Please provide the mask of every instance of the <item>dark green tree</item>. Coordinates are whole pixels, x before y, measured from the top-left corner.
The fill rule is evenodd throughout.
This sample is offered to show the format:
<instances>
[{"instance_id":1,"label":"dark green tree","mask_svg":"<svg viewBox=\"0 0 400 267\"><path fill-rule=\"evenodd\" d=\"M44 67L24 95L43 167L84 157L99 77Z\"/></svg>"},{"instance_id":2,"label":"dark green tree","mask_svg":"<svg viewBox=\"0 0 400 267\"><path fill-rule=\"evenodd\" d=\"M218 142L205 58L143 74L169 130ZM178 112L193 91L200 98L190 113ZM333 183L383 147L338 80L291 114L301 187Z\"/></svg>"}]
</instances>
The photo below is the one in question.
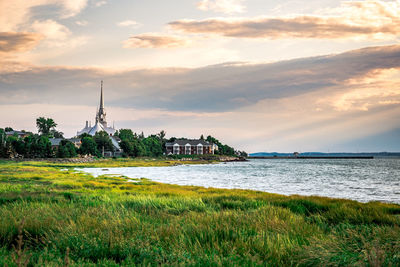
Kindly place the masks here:
<instances>
[{"instance_id":1,"label":"dark green tree","mask_svg":"<svg viewBox=\"0 0 400 267\"><path fill-rule=\"evenodd\" d=\"M210 142L211 143L215 144L218 146L218 150L214 152L216 153L215 154L225 155L230 156L235 156L235 152L234 148L231 147L227 145L222 144L219 140L211 136L207 136L206 141Z\"/></svg>"},{"instance_id":2,"label":"dark green tree","mask_svg":"<svg viewBox=\"0 0 400 267\"><path fill-rule=\"evenodd\" d=\"M6 157L5 152L5 147L6 137L5 130L1 128L0 129L0 158L4 158Z\"/></svg>"},{"instance_id":3,"label":"dark green tree","mask_svg":"<svg viewBox=\"0 0 400 267\"><path fill-rule=\"evenodd\" d=\"M51 131L55 131L55 128L57 125L52 118L48 118L40 117L36 119L36 125L40 134L43 135L49 136L51 132Z\"/></svg>"},{"instance_id":4,"label":"dark green tree","mask_svg":"<svg viewBox=\"0 0 400 267\"><path fill-rule=\"evenodd\" d=\"M15 150L18 155L25 156L27 152L26 148L26 144L25 143L22 139L18 138L13 144L13 146Z\"/></svg>"},{"instance_id":5,"label":"dark green tree","mask_svg":"<svg viewBox=\"0 0 400 267\"><path fill-rule=\"evenodd\" d=\"M56 138L64 138L63 134L64 136L64 133L62 132L60 132L54 129L50 130L50 132L49 136Z\"/></svg>"},{"instance_id":6,"label":"dark green tree","mask_svg":"<svg viewBox=\"0 0 400 267\"><path fill-rule=\"evenodd\" d=\"M143 139L143 143L146 150L145 155L151 157L157 157L162 155L163 153L162 143L160 141L158 137L154 136L150 136L148 137Z\"/></svg>"},{"instance_id":7,"label":"dark green tree","mask_svg":"<svg viewBox=\"0 0 400 267\"><path fill-rule=\"evenodd\" d=\"M125 140L132 141L136 138L137 138L136 134L133 133L131 129L120 129L117 136L122 140Z\"/></svg>"},{"instance_id":8,"label":"dark green tree","mask_svg":"<svg viewBox=\"0 0 400 267\"><path fill-rule=\"evenodd\" d=\"M120 142L120 146L123 151L124 151L124 155L127 156L135 156L134 153L134 151L133 142L125 139Z\"/></svg>"},{"instance_id":9,"label":"dark green tree","mask_svg":"<svg viewBox=\"0 0 400 267\"><path fill-rule=\"evenodd\" d=\"M145 137L144 136L144 132L143 131L139 134L138 138L139 136L139 139L144 139Z\"/></svg>"},{"instance_id":10,"label":"dark green tree","mask_svg":"<svg viewBox=\"0 0 400 267\"><path fill-rule=\"evenodd\" d=\"M161 130L160 133L157 134L157 135L161 141L165 140L166 132L163 130Z\"/></svg>"},{"instance_id":11,"label":"dark green tree","mask_svg":"<svg viewBox=\"0 0 400 267\"><path fill-rule=\"evenodd\" d=\"M85 137L82 139L82 143L81 146L79 150L81 155L88 155L99 156L98 150L97 149L97 145L95 141L94 141L92 137Z\"/></svg>"},{"instance_id":12,"label":"dark green tree","mask_svg":"<svg viewBox=\"0 0 400 267\"><path fill-rule=\"evenodd\" d=\"M13 128L9 127L5 127L4 131L5 129L5 132L9 132L13 131Z\"/></svg>"},{"instance_id":13,"label":"dark green tree","mask_svg":"<svg viewBox=\"0 0 400 267\"><path fill-rule=\"evenodd\" d=\"M94 141L96 142L98 151L102 152L104 147L104 151L109 151L113 152L114 151L114 147L111 140L110 136L104 131L99 131L101 132L97 132L93 138Z\"/></svg>"},{"instance_id":14,"label":"dark green tree","mask_svg":"<svg viewBox=\"0 0 400 267\"><path fill-rule=\"evenodd\" d=\"M6 138L5 147L5 156L8 158L13 158L15 157L17 153L15 149L15 145L18 139L17 137L13 136L9 136Z\"/></svg>"},{"instance_id":15,"label":"dark green tree","mask_svg":"<svg viewBox=\"0 0 400 267\"><path fill-rule=\"evenodd\" d=\"M87 133L84 133L78 136L82 142L83 138L88 137L92 138L92 136L91 135Z\"/></svg>"},{"instance_id":16,"label":"dark green tree","mask_svg":"<svg viewBox=\"0 0 400 267\"><path fill-rule=\"evenodd\" d=\"M159 137L163 153L166 153L166 149L165 145L167 140L165 139L166 133L164 130L161 130L159 134L156 135Z\"/></svg>"},{"instance_id":17,"label":"dark green tree","mask_svg":"<svg viewBox=\"0 0 400 267\"><path fill-rule=\"evenodd\" d=\"M45 158L50 158L54 156L53 153L52 146L51 148L51 143L48 137L46 136L35 136L33 146L31 147L32 151L31 151L34 157Z\"/></svg>"},{"instance_id":18,"label":"dark green tree","mask_svg":"<svg viewBox=\"0 0 400 267\"><path fill-rule=\"evenodd\" d=\"M146 156L146 149L142 141L136 138L132 141L127 140L123 140L121 141L120 145L124 152L126 156L135 157Z\"/></svg>"},{"instance_id":19,"label":"dark green tree","mask_svg":"<svg viewBox=\"0 0 400 267\"><path fill-rule=\"evenodd\" d=\"M57 150L57 157L62 158L66 158L75 157L77 156L77 152L75 147L73 143L67 140L62 140Z\"/></svg>"},{"instance_id":20,"label":"dark green tree","mask_svg":"<svg viewBox=\"0 0 400 267\"><path fill-rule=\"evenodd\" d=\"M35 135L29 135L24 138L25 148L26 152L24 156L29 158L33 157L33 152L35 145Z\"/></svg>"}]
</instances>

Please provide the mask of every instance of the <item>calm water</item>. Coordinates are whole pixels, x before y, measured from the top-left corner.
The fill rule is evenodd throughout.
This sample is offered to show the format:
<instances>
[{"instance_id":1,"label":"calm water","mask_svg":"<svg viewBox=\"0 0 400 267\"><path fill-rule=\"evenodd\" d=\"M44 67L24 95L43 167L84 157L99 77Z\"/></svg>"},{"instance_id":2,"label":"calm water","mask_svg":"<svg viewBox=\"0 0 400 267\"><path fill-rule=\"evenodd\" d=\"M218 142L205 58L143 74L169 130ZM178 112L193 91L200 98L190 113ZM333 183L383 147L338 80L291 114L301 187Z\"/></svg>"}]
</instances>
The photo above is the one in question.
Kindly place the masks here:
<instances>
[{"instance_id":1,"label":"calm water","mask_svg":"<svg viewBox=\"0 0 400 267\"><path fill-rule=\"evenodd\" d=\"M316 195L340 198L346 198L364 202L373 201L378 201L400 203L400 159L315 159L275 159L267 160L262 159L245 162L239 162L204 165L184 165L169 167L141 167L119 168L87 168L82 170L96 176L106 174L113 174L124 175L131 178L148 178L154 181L182 185L192 185L208 187L249 189L289 195L295 194L302 195Z\"/></svg>"}]
</instances>

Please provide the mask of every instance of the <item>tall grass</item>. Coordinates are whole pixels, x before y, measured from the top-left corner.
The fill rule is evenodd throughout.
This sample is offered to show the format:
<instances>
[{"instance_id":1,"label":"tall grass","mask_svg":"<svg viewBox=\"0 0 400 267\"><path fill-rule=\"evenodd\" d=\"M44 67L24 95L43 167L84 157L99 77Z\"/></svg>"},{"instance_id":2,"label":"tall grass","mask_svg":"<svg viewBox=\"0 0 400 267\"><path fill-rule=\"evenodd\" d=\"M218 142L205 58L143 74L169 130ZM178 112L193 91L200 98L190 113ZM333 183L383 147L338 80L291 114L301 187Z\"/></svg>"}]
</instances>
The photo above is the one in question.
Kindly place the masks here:
<instances>
[{"instance_id":1,"label":"tall grass","mask_svg":"<svg viewBox=\"0 0 400 267\"><path fill-rule=\"evenodd\" d=\"M361 266L400 266L400 205L373 202L364 204L355 201L317 197L285 196L247 190L230 190L162 184L143 179L135 183L129 183L126 178L101 176L97 178L70 170L60 171L60 166L47 163L24 162L20 163L0 162L0 265L18 266L13 258L18 240L23 240L20 250L29 256L27 264L33 266L60 266L66 263L71 266L168 265L209 266L323 266L327 265L342 266L354 265ZM158 161L147 161L147 165L159 165ZM21 230L21 221L25 222Z\"/></svg>"}]
</instances>

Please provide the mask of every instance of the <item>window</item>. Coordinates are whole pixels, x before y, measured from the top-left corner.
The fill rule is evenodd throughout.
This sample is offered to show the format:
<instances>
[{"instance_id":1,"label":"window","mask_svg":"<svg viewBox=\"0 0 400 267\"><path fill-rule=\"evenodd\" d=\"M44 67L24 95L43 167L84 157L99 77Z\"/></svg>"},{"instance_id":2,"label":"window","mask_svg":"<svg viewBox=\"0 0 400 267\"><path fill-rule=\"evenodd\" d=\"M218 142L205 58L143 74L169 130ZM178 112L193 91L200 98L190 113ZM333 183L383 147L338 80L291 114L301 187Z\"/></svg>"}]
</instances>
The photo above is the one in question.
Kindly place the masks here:
<instances>
[{"instance_id":1,"label":"window","mask_svg":"<svg viewBox=\"0 0 400 267\"><path fill-rule=\"evenodd\" d=\"M178 146L177 144L173 146L173 154L180 154L179 151L180 153L180 149L179 144Z\"/></svg>"},{"instance_id":2,"label":"window","mask_svg":"<svg viewBox=\"0 0 400 267\"><path fill-rule=\"evenodd\" d=\"M199 154L199 155L203 154L203 146L202 145L198 145L197 148L197 154Z\"/></svg>"},{"instance_id":3,"label":"window","mask_svg":"<svg viewBox=\"0 0 400 267\"><path fill-rule=\"evenodd\" d=\"M185 154L191 154L191 148L190 144L186 144L185 147Z\"/></svg>"}]
</instances>

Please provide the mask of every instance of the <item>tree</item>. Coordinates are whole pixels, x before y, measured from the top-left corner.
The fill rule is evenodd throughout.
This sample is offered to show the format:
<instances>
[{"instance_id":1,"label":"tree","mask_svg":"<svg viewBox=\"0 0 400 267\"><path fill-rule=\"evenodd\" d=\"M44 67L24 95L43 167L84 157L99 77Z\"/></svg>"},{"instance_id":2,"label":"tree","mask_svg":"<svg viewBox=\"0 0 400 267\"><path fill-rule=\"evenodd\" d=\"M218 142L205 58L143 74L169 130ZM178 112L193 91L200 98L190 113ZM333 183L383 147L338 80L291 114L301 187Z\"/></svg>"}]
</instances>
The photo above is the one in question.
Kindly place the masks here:
<instances>
[{"instance_id":1,"label":"tree","mask_svg":"<svg viewBox=\"0 0 400 267\"><path fill-rule=\"evenodd\" d=\"M6 157L5 152L5 145L6 137L5 130L1 128L0 129L0 158L2 158Z\"/></svg>"},{"instance_id":2,"label":"tree","mask_svg":"<svg viewBox=\"0 0 400 267\"><path fill-rule=\"evenodd\" d=\"M14 136L9 136L6 138L5 147L5 156L11 158L15 157L16 153L15 148L15 143L17 142L18 138Z\"/></svg>"},{"instance_id":3,"label":"tree","mask_svg":"<svg viewBox=\"0 0 400 267\"><path fill-rule=\"evenodd\" d=\"M85 155L94 155L98 156L97 144L96 143L93 139L92 137L85 137L82 139L82 143L80 149L80 154Z\"/></svg>"},{"instance_id":4,"label":"tree","mask_svg":"<svg viewBox=\"0 0 400 267\"><path fill-rule=\"evenodd\" d=\"M150 136L148 137L143 139L143 143L145 147L146 151L146 156L155 157L161 156L163 152L162 145L158 137L154 136Z\"/></svg>"},{"instance_id":5,"label":"tree","mask_svg":"<svg viewBox=\"0 0 400 267\"><path fill-rule=\"evenodd\" d=\"M140 133L138 137L140 138L138 139L144 139L145 137L144 138L144 133L142 130L141 135Z\"/></svg>"},{"instance_id":6,"label":"tree","mask_svg":"<svg viewBox=\"0 0 400 267\"><path fill-rule=\"evenodd\" d=\"M122 140L125 140L132 141L136 138L136 134L133 133L131 129L120 129L118 133L117 132L117 136Z\"/></svg>"},{"instance_id":7,"label":"tree","mask_svg":"<svg viewBox=\"0 0 400 267\"><path fill-rule=\"evenodd\" d=\"M53 129L54 132L57 125L52 118L48 118L40 117L36 119L36 125L40 134L43 135L49 136L49 135Z\"/></svg>"},{"instance_id":8,"label":"tree","mask_svg":"<svg viewBox=\"0 0 400 267\"><path fill-rule=\"evenodd\" d=\"M163 153L166 153L166 145L165 147L166 142L165 135L166 137L166 133L163 129L157 136L158 136L160 140Z\"/></svg>"},{"instance_id":9,"label":"tree","mask_svg":"<svg viewBox=\"0 0 400 267\"><path fill-rule=\"evenodd\" d=\"M124 152L126 156L135 156L134 153L134 151L133 142L125 139L120 142L120 146L121 148Z\"/></svg>"},{"instance_id":10,"label":"tree","mask_svg":"<svg viewBox=\"0 0 400 267\"><path fill-rule=\"evenodd\" d=\"M206 141L210 142L211 143L215 144L218 146L218 150L214 152L216 153L215 154L225 155L230 156L235 156L235 152L234 148L231 147L227 145L222 144L219 140L211 136L207 136Z\"/></svg>"},{"instance_id":11,"label":"tree","mask_svg":"<svg viewBox=\"0 0 400 267\"><path fill-rule=\"evenodd\" d=\"M166 132L163 130L161 130L159 134L157 134L161 141L165 140Z\"/></svg>"},{"instance_id":12,"label":"tree","mask_svg":"<svg viewBox=\"0 0 400 267\"><path fill-rule=\"evenodd\" d=\"M22 156L26 155L27 149L26 151L26 146L25 142L21 139L20 138L16 140L13 144L13 146L17 154Z\"/></svg>"},{"instance_id":13,"label":"tree","mask_svg":"<svg viewBox=\"0 0 400 267\"><path fill-rule=\"evenodd\" d=\"M51 131L50 129L50 133L49 135L55 138L64 138L63 134L64 136L64 133L62 132L60 132L54 129L52 129Z\"/></svg>"},{"instance_id":14,"label":"tree","mask_svg":"<svg viewBox=\"0 0 400 267\"><path fill-rule=\"evenodd\" d=\"M91 135L87 133L84 133L78 136L82 142L83 138L88 137L92 138L92 136Z\"/></svg>"},{"instance_id":15,"label":"tree","mask_svg":"<svg viewBox=\"0 0 400 267\"><path fill-rule=\"evenodd\" d=\"M101 132L97 132L93 138L94 141L96 142L98 151L103 151L104 148L104 151L109 151L113 152L114 151L114 147L110 138L110 137L107 132L103 131L99 131Z\"/></svg>"},{"instance_id":16,"label":"tree","mask_svg":"<svg viewBox=\"0 0 400 267\"><path fill-rule=\"evenodd\" d=\"M126 140L122 140L120 144L120 145L124 152L126 156L136 157L145 156L146 154L146 149L142 141L136 138L132 141Z\"/></svg>"},{"instance_id":17,"label":"tree","mask_svg":"<svg viewBox=\"0 0 400 267\"><path fill-rule=\"evenodd\" d=\"M4 130L5 132L9 132L13 131L13 128L9 127L6 127Z\"/></svg>"},{"instance_id":18,"label":"tree","mask_svg":"<svg viewBox=\"0 0 400 267\"><path fill-rule=\"evenodd\" d=\"M44 158L48 158L53 157L53 152L49 138L46 136L41 136L35 135L33 138L31 146L29 147L30 151L29 152L31 156L35 157Z\"/></svg>"},{"instance_id":19,"label":"tree","mask_svg":"<svg viewBox=\"0 0 400 267\"><path fill-rule=\"evenodd\" d=\"M26 151L24 156L27 157L32 157L34 153L35 142L37 135L29 135L24 138L25 147L25 151Z\"/></svg>"},{"instance_id":20,"label":"tree","mask_svg":"<svg viewBox=\"0 0 400 267\"><path fill-rule=\"evenodd\" d=\"M76 149L73 143L67 140L62 140L60 143L60 144L57 151L57 157L61 158L65 158L76 157L77 154Z\"/></svg>"}]
</instances>

